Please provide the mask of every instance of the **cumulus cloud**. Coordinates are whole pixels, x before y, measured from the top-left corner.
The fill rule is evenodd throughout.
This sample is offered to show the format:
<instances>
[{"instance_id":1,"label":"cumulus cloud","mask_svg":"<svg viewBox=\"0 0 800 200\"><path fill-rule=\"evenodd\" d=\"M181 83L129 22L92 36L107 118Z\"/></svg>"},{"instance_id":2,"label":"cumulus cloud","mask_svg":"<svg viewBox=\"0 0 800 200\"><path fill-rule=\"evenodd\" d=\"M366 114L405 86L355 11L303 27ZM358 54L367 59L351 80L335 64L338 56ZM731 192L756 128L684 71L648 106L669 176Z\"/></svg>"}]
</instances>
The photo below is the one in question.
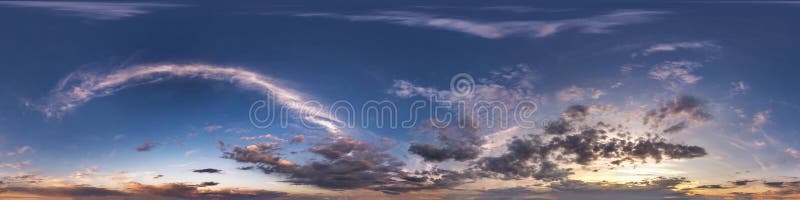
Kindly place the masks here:
<instances>
[{"instance_id":1,"label":"cumulus cloud","mask_svg":"<svg viewBox=\"0 0 800 200\"><path fill-rule=\"evenodd\" d=\"M307 184L327 188L341 189L370 188L396 183L405 173L400 169L404 164L392 155L386 153L387 149L377 147L367 143L347 138L338 138L328 142L317 144L311 147L309 151L325 159L313 162L303 165L298 165L280 158L279 154L275 151L276 147L262 145L258 147L244 149L236 147L232 152L226 152L224 157L245 163L251 163L266 173L279 173L288 175L288 182L299 184Z\"/></svg>"},{"instance_id":2,"label":"cumulus cloud","mask_svg":"<svg viewBox=\"0 0 800 200\"><path fill-rule=\"evenodd\" d=\"M584 33L607 33L614 32L613 28L626 25L645 23L654 20L659 16L669 13L662 11L636 10L617 10L605 14L581 18L554 20L487 21L475 20L440 16L422 13L405 11L378 11L366 14L354 15L331 13L305 13L293 14L298 17L316 17L346 20L360 22L380 22L405 26L439 29L463 33L489 39L496 39L513 36L532 37L544 37L551 36L563 31L576 31Z\"/></svg>"},{"instance_id":3,"label":"cumulus cloud","mask_svg":"<svg viewBox=\"0 0 800 200\"><path fill-rule=\"evenodd\" d=\"M511 179L521 179L530 178L547 181L560 180L571 174L571 169L560 167L560 164L569 164L588 165L600 159L607 159L611 160L610 164L618 165L626 161L644 160L651 159L659 162L664 159L685 159L706 156L706 150L700 147L668 143L665 139L651 135L645 137L633 138L625 137L620 139L619 135L627 135L629 131L622 129L622 125L614 126L601 122L590 124L582 123L590 110L588 106L576 105L567 108L560 119L544 127L544 134L531 134L515 138L508 144L506 153L499 156L482 158L475 164L477 169L498 174L500 178Z\"/></svg>"},{"instance_id":4,"label":"cumulus cloud","mask_svg":"<svg viewBox=\"0 0 800 200\"><path fill-rule=\"evenodd\" d=\"M426 161L440 162L452 159L456 161L465 161L475 159L482 151L481 146L486 142L483 137L479 134L480 129L471 122L466 122L463 126L459 125L453 125L441 128L435 127L429 123L417 129L425 129L425 132L435 135L440 144L438 145L416 143L412 143L408 150L411 153L421 156Z\"/></svg>"},{"instance_id":5,"label":"cumulus cloud","mask_svg":"<svg viewBox=\"0 0 800 200\"><path fill-rule=\"evenodd\" d=\"M57 13L97 20L114 20L136 16L151 13L153 10L167 8L172 8L184 6L180 4L162 3L133 3L111 2L80 2L58 1L0 1L0 6L31 8L39 8L51 10Z\"/></svg>"},{"instance_id":6,"label":"cumulus cloud","mask_svg":"<svg viewBox=\"0 0 800 200\"><path fill-rule=\"evenodd\" d=\"M306 105L307 99L306 95L292 90L278 84L276 80L261 74L241 68L230 68L199 64L180 65L164 64L162 65L148 65L136 66L114 71L107 74L102 74L75 72L62 79L57 86L46 99L44 104L35 106L49 117L58 117L95 98L112 95L121 90L139 85L156 83L173 78L189 78L220 81L229 81L243 88L256 90L272 97L277 102L298 113L304 114L304 120L323 127L329 132L338 133L339 129L336 125L342 122L320 108Z\"/></svg>"},{"instance_id":7,"label":"cumulus cloud","mask_svg":"<svg viewBox=\"0 0 800 200\"><path fill-rule=\"evenodd\" d=\"M653 79L658 80L664 82L665 86L669 89L678 90L681 86L686 85L694 84L702 79L702 77L691 73L698 68L702 67L703 65L699 63L690 61L667 61L662 63L658 64L651 68L648 74Z\"/></svg>"},{"instance_id":8,"label":"cumulus cloud","mask_svg":"<svg viewBox=\"0 0 800 200\"><path fill-rule=\"evenodd\" d=\"M291 144L295 144L304 142L305 140L305 136L303 135L296 135L294 136L293 136L290 142Z\"/></svg>"},{"instance_id":9,"label":"cumulus cloud","mask_svg":"<svg viewBox=\"0 0 800 200\"><path fill-rule=\"evenodd\" d=\"M144 143L139 146L138 146L134 149L139 152L149 151L156 147L161 145L161 144L157 142L153 142L149 141Z\"/></svg>"},{"instance_id":10,"label":"cumulus cloud","mask_svg":"<svg viewBox=\"0 0 800 200\"><path fill-rule=\"evenodd\" d=\"M711 119L712 115L707 112L706 107L706 101L689 95L678 95L673 99L663 103L657 108L649 110L645 115L642 122L646 125L651 124L655 126L662 122L666 118L676 116L684 116L695 121L701 122L705 122Z\"/></svg>"}]
</instances>

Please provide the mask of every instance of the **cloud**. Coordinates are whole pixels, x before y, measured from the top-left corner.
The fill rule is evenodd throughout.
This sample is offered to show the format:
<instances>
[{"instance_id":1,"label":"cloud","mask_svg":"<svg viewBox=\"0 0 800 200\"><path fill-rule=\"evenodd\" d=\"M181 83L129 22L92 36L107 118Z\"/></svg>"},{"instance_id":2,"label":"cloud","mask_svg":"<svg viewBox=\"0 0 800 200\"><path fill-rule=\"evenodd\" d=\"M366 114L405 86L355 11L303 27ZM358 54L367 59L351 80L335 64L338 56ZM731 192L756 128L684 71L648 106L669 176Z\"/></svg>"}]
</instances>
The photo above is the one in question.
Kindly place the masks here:
<instances>
[{"instance_id":1,"label":"cloud","mask_svg":"<svg viewBox=\"0 0 800 200\"><path fill-rule=\"evenodd\" d=\"M643 50L639 53L634 53L633 56L641 55L646 56L654 53L674 51L686 49L704 49L711 48L716 49L721 48L712 42L708 41L693 41L691 42L683 42L667 43L663 43L655 44Z\"/></svg>"},{"instance_id":2,"label":"cloud","mask_svg":"<svg viewBox=\"0 0 800 200\"><path fill-rule=\"evenodd\" d=\"M448 160L463 161L471 160L477 158L482 152L481 146L486 142L483 137L479 134L480 129L470 120L462 124L452 125L440 128L429 123L417 129L435 136L440 145L423 144L417 143L412 143L408 150L411 153L421 156L425 161L440 162Z\"/></svg>"},{"instance_id":3,"label":"cloud","mask_svg":"<svg viewBox=\"0 0 800 200\"><path fill-rule=\"evenodd\" d=\"M687 194L677 191L676 186L689 181L682 177L658 177L641 181L622 183L596 182L587 182L576 180L567 180L559 182L550 186L554 191L550 193L558 199L691 199Z\"/></svg>"},{"instance_id":4,"label":"cloud","mask_svg":"<svg viewBox=\"0 0 800 200\"><path fill-rule=\"evenodd\" d=\"M581 88L576 86L572 86L561 90L557 92L556 97L559 101L564 102L570 102L581 101L587 99L598 99L606 94L603 90L592 88Z\"/></svg>"},{"instance_id":5,"label":"cloud","mask_svg":"<svg viewBox=\"0 0 800 200\"><path fill-rule=\"evenodd\" d=\"M249 190L231 189L209 190L199 190L199 188L216 185L219 183L213 182L204 182L200 184L194 185L182 183L168 183L157 185L148 185L135 182L131 182L126 185L126 189L132 193L138 195L148 195L164 197L179 198L220 199L270 199L288 196L288 194L281 192L277 192L262 190Z\"/></svg>"},{"instance_id":6,"label":"cloud","mask_svg":"<svg viewBox=\"0 0 800 200\"><path fill-rule=\"evenodd\" d=\"M293 136L290 142L291 144L295 144L304 142L305 140L305 136L303 135L296 135L294 136Z\"/></svg>"},{"instance_id":7,"label":"cloud","mask_svg":"<svg viewBox=\"0 0 800 200\"><path fill-rule=\"evenodd\" d=\"M0 162L0 167L6 167L15 169L19 170L25 168L23 167L29 166L31 162L29 160L25 160L25 161L18 162L4 163Z\"/></svg>"},{"instance_id":8,"label":"cloud","mask_svg":"<svg viewBox=\"0 0 800 200\"><path fill-rule=\"evenodd\" d=\"M643 118L643 122L645 125L650 124L656 126L666 118L674 116L685 116L689 119L700 122L705 122L711 119L713 116L706 111L706 101L689 95L678 95L672 100L662 103L658 108L649 110Z\"/></svg>"},{"instance_id":9,"label":"cloud","mask_svg":"<svg viewBox=\"0 0 800 200\"><path fill-rule=\"evenodd\" d=\"M737 81L731 83L730 95L733 96L740 95L744 95L750 88L750 86L743 81Z\"/></svg>"},{"instance_id":10,"label":"cloud","mask_svg":"<svg viewBox=\"0 0 800 200\"><path fill-rule=\"evenodd\" d=\"M69 75L63 79L45 100L44 105L35 106L49 117L58 117L95 98L112 95L117 92L124 89L145 84L150 84L174 78L189 78L220 81L229 81L243 88L256 90L272 97L277 102L298 113L304 114L304 120L320 126L333 133L338 133L339 129L336 125L342 122L320 108L306 105L307 99L304 94L289 89L278 84L274 79L252 71L238 68L230 68L199 64L182 65L164 64L162 65L148 65L136 66L114 71L107 74L103 74L76 72Z\"/></svg>"},{"instance_id":11,"label":"cloud","mask_svg":"<svg viewBox=\"0 0 800 200\"><path fill-rule=\"evenodd\" d=\"M751 132L756 132L761 131L763 127L769 120L769 115L770 111L766 110L767 111L762 111L755 114L753 117L750 127Z\"/></svg>"},{"instance_id":12,"label":"cloud","mask_svg":"<svg viewBox=\"0 0 800 200\"><path fill-rule=\"evenodd\" d=\"M198 173L221 173L222 171L222 170L210 168L206 168L204 169L199 169L193 170L193 172Z\"/></svg>"},{"instance_id":13,"label":"cloud","mask_svg":"<svg viewBox=\"0 0 800 200\"><path fill-rule=\"evenodd\" d=\"M152 142L148 141L139 146L134 149L139 152L149 151L158 146L161 145L160 143L156 142Z\"/></svg>"},{"instance_id":14,"label":"cloud","mask_svg":"<svg viewBox=\"0 0 800 200\"><path fill-rule=\"evenodd\" d=\"M31 8L39 8L51 10L63 14L97 20L114 20L131 17L139 15L147 14L156 9L172 8L185 6L180 4L160 3L128 3L106 2L79 2L57 1L0 1L0 6Z\"/></svg>"},{"instance_id":15,"label":"cloud","mask_svg":"<svg viewBox=\"0 0 800 200\"><path fill-rule=\"evenodd\" d=\"M75 186L53 187L25 187L13 186L11 187L0 187L0 194L9 192L30 194L46 196L69 197L97 197L120 196L124 196L128 195L124 192L108 189L89 186Z\"/></svg>"},{"instance_id":16,"label":"cloud","mask_svg":"<svg viewBox=\"0 0 800 200\"><path fill-rule=\"evenodd\" d=\"M216 130L218 130L222 128L224 128L220 125L210 125L203 128L206 132L212 132Z\"/></svg>"},{"instance_id":17,"label":"cloud","mask_svg":"<svg viewBox=\"0 0 800 200\"><path fill-rule=\"evenodd\" d=\"M530 178L547 181L560 180L573 173L570 168L561 168L559 164L576 164L586 166L600 159L607 159L611 160L610 164L618 165L625 161L630 161L651 159L659 162L664 159L685 159L706 156L706 151L702 147L667 143L665 139L652 135L636 138L622 137L629 132L623 129L621 125L615 126L601 122L591 125L582 122L589 109L585 106L578 105L569 107L555 125L549 125L543 128L548 137L541 134L530 134L523 137L516 137L508 144L506 153L498 156L481 158L476 163L475 168L484 171L496 173L500 178L509 179L523 179ZM581 122L580 126L572 124ZM551 128L555 126L559 128Z\"/></svg>"},{"instance_id":18,"label":"cloud","mask_svg":"<svg viewBox=\"0 0 800 200\"><path fill-rule=\"evenodd\" d=\"M27 145L25 145L21 147L14 151L13 151L6 153L7 156L11 156L20 155L33 150L33 148Z\"/></svg>"},{"instance_id":19,"label":"cloud","mask_svg":"<svg viewBox=\"0 0 800 200\"><path fill-rule=\"evenodd\" d=\"M682 121L667 128L663 130L663 133L668 134L677 133L682 131L687 128L688 128L688 126L685 121Z\"/></svg>"},{"instance_id":20,"label":"cloud","mask_svg":"<svg viewBox=\"0 0 800 200\"><path fill-rule=\"evenodd\" d=\"M650 78L664 82L667 88L670 89L676 90L681 87L679 86L686 85L696 84L695 83L702 79L702 77L691 73L696 69L703 66L702 64L696 62L688 61L667 61L656 65L648 72Z\"/></svg>"},{"instance_id":21,"label":"cloud","mask_svg":"<svg viewBox=\"0 0 800 200\"><path fill-rule=\"evenodd\" d=\"M582 18L554 20L542 20L498 21L483 21L440 16L408 11L380 11L358 15L349 15L333 13L307 13L293 14L298 17L316 17L338 19L360 22L381 22L405 26L439 29L463 33L489 39L498 39L512 36L533 37L545 37L554 35L560 32L572 30L584 33L608 33L613 32L613 28L626 25L645 23L653 20L660 15L666 14L669 12L641 10L617 10L606 14Z\"/></svg>"},{"instance_id":22,"label":"cloud","mask_svg":"<svg viewBox=\"0 0 800 200\"><path fill-rule=\"evenodd\" d=\"M278 147L268 145L253 146L253 148L236 148L232 151L224 153L224 158L232 159L242 163L248 163L255 164L255 166L241 168L246 170L256 168L266 173L276 173L283 174L289 177L285 181L293 184L312 185L329 189L356 189L360 188L390 192L406 191L428 187L423 184L431 180L427 178L413 175L401 169L405 164L387 152L388 148L383 145L376 145L348 138L330 138L329 141L315 144L307 150L317 156L321 157L321 160L311 160L305 164L297 164L282 159L277 151Z\"/></svg>"},{"instance_id":23,"label":"cloud","mask_svg":"<svg viewBox=\"0 0 800 200\"><path fill-rule=\"evenodd\" d=\"M800 151L797 150L793 148L786 148L784 152L785 152L790 156L796 159L800 159Z\"/></svg>"}]
</instances>

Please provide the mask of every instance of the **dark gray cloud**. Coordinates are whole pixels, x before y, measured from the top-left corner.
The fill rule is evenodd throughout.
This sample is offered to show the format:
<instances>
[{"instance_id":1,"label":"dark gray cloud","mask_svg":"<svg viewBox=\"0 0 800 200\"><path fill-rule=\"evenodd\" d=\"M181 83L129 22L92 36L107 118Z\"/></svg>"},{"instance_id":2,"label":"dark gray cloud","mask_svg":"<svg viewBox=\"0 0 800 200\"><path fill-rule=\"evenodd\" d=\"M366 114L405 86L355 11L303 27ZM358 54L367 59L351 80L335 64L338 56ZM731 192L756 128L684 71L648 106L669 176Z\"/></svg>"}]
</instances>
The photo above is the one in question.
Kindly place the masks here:
<instances>
[{"instance_id":1,"label":"dark gray cloud","mask_svg":"<svg viewBox=\"0 0 800 200\"><path fill-rule=\"evenodd\" d=\"M570 122L562 118L557 120L545 123L544 128L544 133L547 134L556 135L560 135L565 134L574 130Z\"/></svg>"},{"instance_id":2,"label":"dark gray cloud","mask_svg":"<svg viewBox=\"0 0 800 200\"><path fill-rule=\"evenodd\" d=\"M135 182L131 182L126 185L126 189L132 194L139 196L157 196L163 198L194 199L272 199L282 197L287 197L287 193L262 190L227 189L211 190L199 190L198 188L216 185L219 183L213 182L206 182L196 185L181 183L169 183L157 185L148 185Z\"/></svg>"},{"instance_id":3,"label":"dark gray cloud","mask_svg":"<svg viewBox=\"0 0 800 200\"><path fill-rule=\"evenodd\" d=\"M699 189L726 189L730 187L725 187L721 185L717 184L713 185L701 185L694 188Z\"/></svg>"},{"instance_id":4,"label":"dark gray cloud","mask_svg":"<svg viewBox=\"0 0 800 200\"><path fill-rule=\"evenodd\" d=\"M256 164L256 167L267 173L279 173L288 175L286 182L305 185L313 185L325 188L338 189L345 189L364 188L373 189L394 184L400 184L415 179L400 169L405 164L387 152L388 148L374 146L368 143L348 138L337 138L323 143L315 144L308 151L319 156L323 159L300 165L295 164L279 158L274 146L264 146L256 148L253 144L247 148L236 148L231 152L225 152L225 158L233 159L240 162Z\"/></svg>"},{"instance_id":5,"label":"dark gray cloud","mask_svg":"<svg viewBox=\"0 0 800 200\"><path fill-rule=\"evenodd\" d=\"M525 138L515 138L509 145L506 153L497 157L486 157L477 162L477 167L480 169L501 174L503 178L517 179L524 178L533 178L543 180L556 180L564 178L571 173L569 169L560 169L557 163L573 163L583 165L588 165L600 158L615 159L610 164L618 165L625 161L630 161L652 159L658 162L664 159L682 159L700 157L706 155L705 150L701 147L667 143L664 139L654 136L646 138L628 139L609 138L606 130L596 129L586 129L577 134L555 137L548 142L544 142L539 135L530 135Z\"/></svg>"},{"instance_id":6,"label":"dark gray cloud","mask_svg":"<svg viewBox=\"0 0 800 200\"><path fill-rule=\"evenodd\" d=\"M663 130L663 133L667 134L671 134L680 132L688 128L688 126L685 121L682 121L667 128Z\"/></svg>"},{"instance_id":7,"label":"dark gray cloud","mask_svg":"<svg viewBox=\"0 0 800 200\"><path fill-rule=\"evenodd\" d=\"M202 182L202 183L198 185L198 187L202 187L215 186L220 184L217 182L210 181L208 182Z\"/></svg>"},{"instance_id":8,"label":"dark gray cloud","mask_svg":"<svg viewBox=\"0 0 800 200\"><path fill-rule=\"evenodd\" d=\"M436 162L442 162L450 159L458 161L464 161L476 159L482 151L481 146L486 142L480 134L480 130L477 125L466 119L463 123L459 123L444 127L436 127L430 124L424 125L418 129L437 136L437 141L441 144L439 145L412 143L408 150L411 153L421 156L425 161Z\"/></svg>"},{"instance_id":9,"label":"dark gray cloud","mask_svg":"<svg viewBox=\"0 0 800 200\"><path fill-rule=\"evenodd\" d=\"M706 101L689 95L679 95L673 99L664 103L658 108L648 111L643 119L644 125L651 124L656 125L666 118L671 116L680 115L686 116L690 119L701 122L709 121L713 116L706 111Z\"/></svg>"},{"instance_id":10,"label":"dark gray cloud","mask_svg":"<svg viewBox=\"0 0 800 200\"><path fill-rule=\"evenodd\" d=\"M575 180L566 180L553 183L550 187L555 191L550 193L558 199L616 199L623 200L630 199L645 200L650 199L654 200L659 199L689 199L690 197L684 193L675 190L676 185L687 182L686 178L678 177L659 177L636 182L620 183L598 182L587 182Z\"/></svg>"},{"instance_id":11,"label":"dark gray cloud","mask_svg":"<svg viewBox=\"0 0 800 200\"><path fill-rule=\"evenodd\" d=\"M221 173L222 171L222 170L210 168L206 168L204 169L199 169L193 170L193 172L198 173Z\"/></svg>"},{"instance_id":12,"label":"dark gray cloud","mask_svg":"<svg viewBox=\"0 0 800 200\"><path fill-rule=\"evenodd\" d=\"M659 162L664 159L684 159L705 156L706 152L702 147L676 144L672 144L657 135L650 135L646 137L632 138L628 137L620 138L628 133L619 125L615 126L600 121L595 124L577 123L583 121L590 113L590 107L579 105L574 105L565 110L562 117L545 125L543 129L543 134L531 134L521 137L515 137L508 144L506 153L495 157L483 157L475 163L474 167L481 170L496 173L498 177L508 179L518 179L531 178L549 181L560 180L571 174L571 169L560 168L559 164L571 164L588 165L602 158L613 160L608 164L619 165L626 161L633 162L638 160L643 162L649 159Z\"/></svg>"},{"instance_id":13,"label":"dark gray cloud","mask_svg":"<svg viewBox=\"0 0 800 200\"><path fill-rule=\"evenodd\" d=\"M117 196L125 196L129 194L119 191L102 188L87 186L77 186L55 187L25 187L13 186L11 187L4 187L0 188L0 194L10 192L30 194L46 196L57 196L80 197L94 197Z\"/></svg>"},{"instance_id":14,"label":"dark gray cloud","mask_svg":"<svg viewBox=\"0 0 800 200\"><path fill-rule=\"evenodd\" d=\"M751 182L755 182L757 180L738 180L730 182L737 186L742 186L746 185Z\"/></svg>"},{"instance_id":15,"label":"dark gray cloud","mask_svg":"<svg viewBox=\"0 0 800 200\"><path fill-rule=\"evenodd\" d=\"M295 167L295 164L287 160L281 158L278 152L279 149L274 145L266 143L259 143L243 147L235 147L231 152L224 152L223 158L235 160L239 162L256 164L259 168L268 172L278 171L281 172L288 171Z\"/></svg>"},{"instance_id":16,"label":"dark gray cloud","mask_svg":"<svg viewBox=\"0 0 800 200\"><path fill-rule=\"evenodd\" d=\"M562 115L566 118L570 119L579 120L585 119L590 113L589 112L589 107L582 105L574 105L569 107L564 111Z\"/></svg>"},{"instance_id":17,"label":"dark gray cloud","mask_svg":"<svg viewBox=\"0 0 800 200\"><path fill-rule=\"evenodd\" d=\"M148 141L139 146L134 149L139 152L149 151L156 147L160 145L160 143L156 142L154 142Z\"/></svg>"}]
</instances>

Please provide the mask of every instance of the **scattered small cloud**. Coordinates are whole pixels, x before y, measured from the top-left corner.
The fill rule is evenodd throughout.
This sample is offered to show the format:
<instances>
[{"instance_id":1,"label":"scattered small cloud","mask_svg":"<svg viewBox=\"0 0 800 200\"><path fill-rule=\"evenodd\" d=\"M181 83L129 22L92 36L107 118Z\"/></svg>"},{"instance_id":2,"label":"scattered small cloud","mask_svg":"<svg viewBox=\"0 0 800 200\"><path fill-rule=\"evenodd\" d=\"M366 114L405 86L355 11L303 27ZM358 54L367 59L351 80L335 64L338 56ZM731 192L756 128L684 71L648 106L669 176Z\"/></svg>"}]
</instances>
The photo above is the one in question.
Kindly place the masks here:
<instances>
[{"instance_id":1,"label":"scattered small cloud","mask_svg":"<svg viewBox=\"0 0 800 200\"><path fill-rule=\"evenodd\" d=\"M203 128L206 132L212 132L220 129L223 128L221 125L210 125Z\"/></svg>"},{"instance_id":2,"label":"scattered small cloud","mask_svg":"<svg viewBox=\"0 0 800 200\"><path fill-rule=\"evenodd\" d=\"M742 95L746 94L746 93L750 88L750 86L743 81L737 81L731 83L731 87L730 92L729 92L731 96Z\"/></svg>"},{"instance_id":3,"label":"scattered small cloud","mask_svg":"<svg viewBox=\"0 0 800 200\"><path fill-rule=\"evenodd\" d=\"M581 101L587 99L598 99L606 94L603 90L598 89L594 88L583 88L575 86L571 86L571 87L563 89L557 92L556 97L559 101L564 102L574 102Z\"/></svg>"},{"instance_id":4,"label":"scattered small cloud","mask_svg":"<svg viewBox=\"0 0 800 200\"><path fill-rule=\"evenodd\" d=\"M682 60L684 61L668 61L655 65L648 73L651 78L657 80L662 81L668 89L676 90L685 85L689 85L697 83L702 77L691 73L698 68L702 67L703 65L696 62L688 61Z\"/></svg>"},{"instance_id":5,"label":"scattered small cloud","mask_svg":"<svg viewBox=\"0 0 800 200\"><path fill-rule=\"evenodd\" d=\"M204 169L199 169L193 170L193 172L198 173L221 173L222 171L222 170L210 168L206 168Z\"/></svg>"},{"instance_id":6,"label":"scattered small cloud","mask_svg":"<svg viewBox=\"0 0 800 200\"><path fill-rule=\"evenodd\" d=\"M765 110L757 113L753 116L752 122L750 126L750 131L753 132L757 132L762 130L764 125L769 121L769 115L770 111L769 110Z\"/></svg>"},{"instance_id":7,"label":"scattered small cloud","mask_svg":"<svg viewBox=\"0 0 800 200\"><path fill-rule=\"evenodd\" d=\"M135 148L136 151L140 152L149 151L158 146L162 144L159 144L161 143L148 141Z\"/></svg>"}]
</instances>

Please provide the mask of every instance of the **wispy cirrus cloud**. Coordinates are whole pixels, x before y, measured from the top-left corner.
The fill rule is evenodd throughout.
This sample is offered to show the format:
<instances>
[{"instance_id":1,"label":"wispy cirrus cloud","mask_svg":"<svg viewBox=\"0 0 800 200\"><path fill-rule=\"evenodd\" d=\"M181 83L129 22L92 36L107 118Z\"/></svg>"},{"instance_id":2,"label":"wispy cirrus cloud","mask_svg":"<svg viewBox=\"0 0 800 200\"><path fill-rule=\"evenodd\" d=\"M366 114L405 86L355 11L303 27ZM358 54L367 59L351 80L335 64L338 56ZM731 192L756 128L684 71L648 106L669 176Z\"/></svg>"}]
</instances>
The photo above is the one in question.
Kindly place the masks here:
<instances>
[{"instance_id":1,"label":"wispy cirrus cloud","mask_svg":"<svg viewBox=\"0 0 800 200\"><path fill-rule=\"evenodd\" d=\"M581 18L554 20L530 20L508 21L487 21L441 16L416 12L404 11L378 11L365 14L354 15L333 13L297 13L292 15L299 17L315 17L347 20L357 22L381 22L412 27L421 27L454 31L489 39L496 39L514 36L533 37L537 38L551 36L560 32L573 30L585 33L607 33L614 32L613 28L626 25L643 23L651 21L662 15L669 13L665 11L635 10L617 10L610 13Z\"/></svg>"},{"instance_id":2,"label":"wispy cirrus cloud","mask_svg":"<svg viewBox=\"0 0 800 200\"><path fill-rule=\"evenodd\" d=\"M633 57L640 55L646 56L652 54L661 52L665 52L681 50L686 49L717 49L721 47L710 41L692 41L690 42L683 42L665 43L661 43L652 45L645 49L640 52L632 54Z\"/></svg>"},{"instance_id":3,"label":"wispy cirrus cloud","mask_svg":"<svg viewBox=\"0 0 800 200\"><path fill-rule=\"evenodd\" d=\"M30 8L39 8L51 10L63 14L97 20L114 20L136 16L150 13L155 9L180 7L185 5L180 4L162 3L129 3L107 2L80 2L58 1L0 1L0 6Z\"/></svg>"},{"instance_id":4,"label":"wispy cirrus cloud","mask_svg":"<svg viewBox=\"0 0 800 200\"><path fill-rule=\"evenodd\" d=\"M295 112L305 114L304 121L322 126L326 130L333 133L339 133L339 128L335 125L342 122L320 108L306 105L307 100L306 95L279 85L276 80L255 72L244 69L213 66L200 64L182 65L165 64L163 65L151 65L135 66L105 74L75 72L60 81L42 105L33 105L49 117L58 117L95 98L109 96L123 89L140 85L159 82L173 78L190 78L221 81L229 81L243 88L256 90L268 95L280 104ZM213 131L222 126L211 129L207 126L205 131Z\"/></svg>"}]
</instances>

